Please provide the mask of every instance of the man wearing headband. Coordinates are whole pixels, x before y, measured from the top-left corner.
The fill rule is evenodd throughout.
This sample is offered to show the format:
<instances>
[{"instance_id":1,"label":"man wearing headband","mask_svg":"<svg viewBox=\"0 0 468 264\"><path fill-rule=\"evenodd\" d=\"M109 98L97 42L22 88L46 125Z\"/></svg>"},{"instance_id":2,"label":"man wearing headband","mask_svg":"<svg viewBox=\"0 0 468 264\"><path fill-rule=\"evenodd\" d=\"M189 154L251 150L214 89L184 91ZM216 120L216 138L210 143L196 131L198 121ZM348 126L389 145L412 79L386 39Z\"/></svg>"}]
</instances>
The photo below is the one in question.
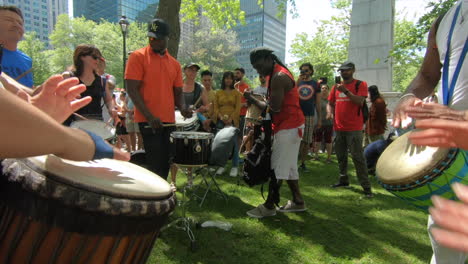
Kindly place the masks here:
<instances>
[{"instance_id":1,"label":"man wearing headband","mask_svg":"<svg viewBox=\"0 0 468 264\"><path fill-rule=\"evenodd\" d=\"M299 96L293 76L287 68L273 53L273 51L267 48L262 47L251 50L250 59L252 65L260 75L266 76L268 85L268 94L267 103L259 101L252 96L251 92L245 92L244 95L248 102L256 105L262 109L267 109L267 113L271 114L272 124L273 122L274 140L272 146L271 167L275 175L270 181L268 196L266 202L247 212L250 217L259 218L267 216L272 216L276 214L275 202L277 205L279 201L279 188L282 180L286 180L291 191L293 199L288 201L285 205L280 207L277 211L284 212L298 212L306 210L305 203L300 192L299 185L299 177L297 164L298 158L298 153L302 137L304 126L304 117L299 104Z\"/></svg>"}]
</instances>

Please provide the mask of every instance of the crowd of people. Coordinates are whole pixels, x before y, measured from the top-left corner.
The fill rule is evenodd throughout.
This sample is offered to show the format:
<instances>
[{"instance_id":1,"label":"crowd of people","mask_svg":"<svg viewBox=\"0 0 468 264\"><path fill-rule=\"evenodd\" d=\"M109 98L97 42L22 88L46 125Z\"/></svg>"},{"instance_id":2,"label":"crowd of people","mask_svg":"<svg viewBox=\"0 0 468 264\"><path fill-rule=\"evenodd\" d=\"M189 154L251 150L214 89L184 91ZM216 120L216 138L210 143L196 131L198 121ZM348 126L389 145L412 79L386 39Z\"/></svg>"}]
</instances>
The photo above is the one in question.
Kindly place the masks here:
<instances>
[{"instance_id":1,"label":"crowd of people","mask_svg":"<svg viewBox=\"0 0 468 264\"><path fill-rule=\"evenodd\" d=\"M239 128L239 133L232 139L231 177L238 176L242 153L248 153L260 136L262 125L265 133L265 121L273 131L272 142L268 147L274 176L270 179L266 202L246 212L250 217L259 218L274 216L278 212L299 212L307 210L299 185L300 170L306 172L306 161L310 152L315 158L324 145L327 155L325 162L331 163L334 150L338 163L338 180L331 188L349 187L348 153L350 153L363 194L369 198L374 196L369 178L369 159L375 165L376 158L390 142L384 139L387 123L387 106L376 85L368 86L365 81L355 79L356 65L350 61L342 63L334 85L329 85L325 77L316 82L313 78L314 70L311 62L299 66L300 74L298 80L270 49L262 47L250 51L250 62L259 74L260 85L252 90L244 79L244 68L224 72L219 89L215 90L212 83L213 74L207 69L200 73L201 84L195 81L201 68L196 63L189 63L182 68L179 62L167 52L169 27L162 19L153 19L148 25L148 45L131 53L125 71L126 92L121 93L118 100L112 100L115 81L105 73L105 59L95 46L88 44L77 45L74 53L72 70L51 77L43 84L33 89L32 63L29 57L16 48L24 33L24 17L17 7L1 6L0 13L1 74L0 79L0 121L5 125L0 128L0 133L5 140L0 141L0 158L17 158L48 154L72 160L90 160L104 158L130 160L130 152L144 148L147 168L161 177L167 179L174 154L174 147L169 137L177 128L175 113L176 109L185 119L197 115L201 130L215 133L226 128ZM428 39L428 46L421 69L400 100L394 111L392 126L406 128L414 117L416 127L422 129L409 135L413 144L430 146L468 148L464 137L468 131L466 61L468 24L459 22L467 13L467 0L460 0L433 24ZM434 252L432 263L464 263L468 249L468 205L467 186L454 185L454 191L463 203L457 203L435 196L428 220L428 228ZM90 131L73 129L66 127L78 118L103 120L103 108L117 127L118 140L115 147ZM292 198L279 207L280 197L279 192L283 179L287 182ZM441 79L442 85L440 96L443 104L421 101L431 95ZM262 114L256 121L248 118L249 107L257 107ZM40 141L28 135L33 130ZM225 166L221 166L216 173L223 174ZM369 95L370 107L368 111L366 99ZM121 150L123 142L128 152Z\"/></svg>"}]
</instances>

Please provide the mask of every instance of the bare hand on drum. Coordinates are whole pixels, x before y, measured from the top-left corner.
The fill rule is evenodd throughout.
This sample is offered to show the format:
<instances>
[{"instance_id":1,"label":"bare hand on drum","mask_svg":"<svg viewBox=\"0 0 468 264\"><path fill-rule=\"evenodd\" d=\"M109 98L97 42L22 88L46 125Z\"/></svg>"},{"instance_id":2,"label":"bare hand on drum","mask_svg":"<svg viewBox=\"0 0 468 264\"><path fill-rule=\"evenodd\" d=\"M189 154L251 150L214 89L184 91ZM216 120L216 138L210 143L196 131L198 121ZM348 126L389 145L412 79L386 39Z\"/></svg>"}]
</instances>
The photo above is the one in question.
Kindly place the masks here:
<instances>
[{"instance_id":1,"label":"bare hand on drum","mask_svg":"<svg viewBox=\"0 0 468 264\"><path fill-rule=\"evenodd\" d=\"M468 187L458 183L455 183L452 187L458 197L461 201L461 203L445 199L438 196L433 196L432 200L434 207L430 208L429 211L434 221L438 227L431 228L430 231L436 241L445 246L459 251L468 252Z\"/></svg>"},{"instance_id":2,"label":"bare hand on drum","mask_svg":"<svg viewBox=\"0 0 468 264\"><path fill-rule=\"evenodd\" d=\"M425 119L416 121L416 129L423 129L420 131L413 131L409 136L409 138L413 144L418 145L437 147L443 147L447 148L452 147L457 147L463 149L468 150L468 140L466 140L468 133L468 121L458 121L443 119Z\"/></svg>"},{"instance_id":3,"label":"bare hand on drum","mask_svg":"<svg viewBox=\"0 0 468 264\"><path fill-rule=\"evenodd\" d=\"M421 119L436 118L454 120L465 120L465 111L458 111L450 108L444 105L436 103L425 103L421 101L417 101L414 105L406 106L404 110L410 118Z\"/></svg>"},{"instance_id":4,"label":"bare hand on drum","mask_svg":"<svg viewBox=\"0 0 468 264\"><path fill-rule=\"evenodd\" d=\"M46 113L61 124L64 121L74 112L91 102L92 98L88 96L83 98L77 99L80 94L86 90L86 86L79 84L79 80L76 78L71 78L64 80L61 75L54 75L45 81L40 92L29 100L31 104L32 104Z\"/></svg>"},{"instance_id":5,"label":"bare hand on drum","mask_svg":"<svg viewBox=\"0 0 468 264\"><path fill-rule=\"evenodd\" d=\"M182 116L186 118L191 118L193 116L193 112L189 109L185 108L187 109L183 109L180 111Z\"/></svg>"},{"instance_id":6,"label":"bare hand on drum","mask_svg":"<svg viewBox=\"0 0 468 264\"><path fill-rule=\"evenodd\" d=\"M396 128L406 128L412 123L412 119L408 116L405 109L409 106L413 106L419 104L417 103L422 102L422 101L415 96L411 94L410 94L402 96L393 113L392 126Z\"/></svg>"}]
</instances>

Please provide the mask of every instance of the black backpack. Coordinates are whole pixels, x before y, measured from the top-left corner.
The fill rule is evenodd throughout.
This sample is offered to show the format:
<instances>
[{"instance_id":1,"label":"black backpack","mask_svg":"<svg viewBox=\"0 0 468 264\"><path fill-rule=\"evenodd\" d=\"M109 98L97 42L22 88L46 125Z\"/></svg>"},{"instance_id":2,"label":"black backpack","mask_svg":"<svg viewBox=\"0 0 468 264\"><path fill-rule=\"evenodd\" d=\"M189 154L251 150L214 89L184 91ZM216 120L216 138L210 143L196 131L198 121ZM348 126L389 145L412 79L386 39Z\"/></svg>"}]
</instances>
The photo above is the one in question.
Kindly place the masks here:
<instances>
[{"instance_id":1,"label":"black backpack","mask_svg":"<svg viewBox=\"0 0 468 264\"><path fill-rule=\"evenodd\" d=\"M271 136L272 132L271 125L271 120L262 120L262 125L264 134L264 138L262 141L261 137L255 139L254 144L251 150L244 159L243 172L243 179L250 187L268 182L270 178L275 178L274 170L271 169Z\"/></svg>"},{"instance_id":2,"label":"black backpack","mask_svg":"<svg viewBox=\"0 0 468 264\"><path fill-rule=\"evenodd\" d=\"M367 122L369 114L369 110L366 102L365 100L361 108L359 109L358 110L358 115L359 117L362 111L363 120L364 124ZM363 81L357 80L356 85L356 96L358 93L359 87L362 82Z\"/></svg>"},{"instance_id":3,"label":"black backpack","mask_svg":"<svg viewBox=\"0 0 468 264\"><path fill-rule=\"evenodd\" d=\"M251 187L255 185L263 184L267 182L273 175L274 177L274 172L271 168L271 152L261 139L257 139L254 144L251 151L247 154L244 160L243 171L243 180Z\"/></svg>"}]
</instances>

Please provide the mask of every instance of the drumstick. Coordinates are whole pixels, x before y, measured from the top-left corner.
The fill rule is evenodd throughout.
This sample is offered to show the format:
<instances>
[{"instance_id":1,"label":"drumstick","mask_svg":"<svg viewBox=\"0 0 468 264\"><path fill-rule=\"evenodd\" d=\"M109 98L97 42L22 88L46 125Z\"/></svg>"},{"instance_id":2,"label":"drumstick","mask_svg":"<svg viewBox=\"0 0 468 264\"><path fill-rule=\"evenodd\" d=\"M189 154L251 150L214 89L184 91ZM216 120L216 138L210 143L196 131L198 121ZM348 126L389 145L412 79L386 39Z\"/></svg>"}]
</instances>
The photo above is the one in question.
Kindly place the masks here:
<instances>
[{"instance_id":1,"label":"drumstick","mask_svg":"<svg viewBox=\"0 0 468 264\"><path fill-rule=\"evenodd\" d=\"M176 124L174 123L170 123L172 124L164 124L161 126L165 127L169 127L176 126ZM151 126L147 125L148 126L144 126L144 128L151 128Z\"/></svg>"},{"instance_id":2,"label":"drumstick","mask_svg":"<svg viewBox=\"0 0 468 264\"><path fill-rule=\"evenodd\" d=\"M72 114L83 120L89 120L87 118L79 114L75 113Z\"/></svg>"},{"instance_id":3,"label":"drumstick","mask_svg":"<svg viewBox=\"0 0 468 264\"><path fill-rule=\"evenodd\" d=\"M194 102L196 103L192 105L195 107L196 107L196 106L200 101L202 97L201 95L200 95L196 102Z\"/></svg>"}]
</instances>

